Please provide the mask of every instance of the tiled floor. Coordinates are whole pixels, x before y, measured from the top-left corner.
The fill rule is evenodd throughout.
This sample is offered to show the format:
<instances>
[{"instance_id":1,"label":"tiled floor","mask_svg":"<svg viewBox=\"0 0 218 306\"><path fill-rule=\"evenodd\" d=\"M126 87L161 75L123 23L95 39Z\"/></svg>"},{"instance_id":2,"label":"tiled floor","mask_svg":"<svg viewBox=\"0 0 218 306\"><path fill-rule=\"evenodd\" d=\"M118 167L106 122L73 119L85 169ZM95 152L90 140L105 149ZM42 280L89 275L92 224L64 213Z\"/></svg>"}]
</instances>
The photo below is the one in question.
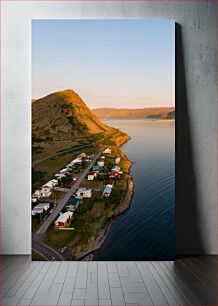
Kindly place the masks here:
<instances>
[{"instance_id":1,"label":"tiled floor","mask_svg":"<svg viewBox=\"0 0 218 306\"><path fill-rule=\"evenodd\" d=\"M1 281L2 305L130 305L217 305L216 296L217 283L216 268L217 260L215 256L197 257L184 258L174 262L31 262L30 258L26 256L4 256L2 263L3 277Z\"/></svg>"}]
</instances>

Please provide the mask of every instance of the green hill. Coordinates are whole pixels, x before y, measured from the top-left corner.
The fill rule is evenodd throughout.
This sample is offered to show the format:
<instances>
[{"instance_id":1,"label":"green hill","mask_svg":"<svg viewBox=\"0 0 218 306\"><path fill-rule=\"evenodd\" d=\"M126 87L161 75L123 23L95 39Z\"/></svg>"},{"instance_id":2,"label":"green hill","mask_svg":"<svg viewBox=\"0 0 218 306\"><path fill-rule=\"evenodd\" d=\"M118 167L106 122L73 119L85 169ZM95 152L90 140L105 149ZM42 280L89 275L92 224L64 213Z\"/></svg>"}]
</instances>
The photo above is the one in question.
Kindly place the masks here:
<instances>
[{"instance_id":1,"label":"green hill","mask_svg":"<svg viewBox=\"0 0 218 306\"><path fill-rule=\"evenodd\" d=\"M89 110L85 103L77 93L72 90L67 90L59 92L53 93L41 99L35 100L32 104L32 150L33 160L38 160L65 150L72 149L83 146L87 146L95 144L99 145L105 141L105 144L112 141L118 146L128 139L128 135L116 129L110 127L101 122L99 118Z\"/></svg>"}]
</instances>

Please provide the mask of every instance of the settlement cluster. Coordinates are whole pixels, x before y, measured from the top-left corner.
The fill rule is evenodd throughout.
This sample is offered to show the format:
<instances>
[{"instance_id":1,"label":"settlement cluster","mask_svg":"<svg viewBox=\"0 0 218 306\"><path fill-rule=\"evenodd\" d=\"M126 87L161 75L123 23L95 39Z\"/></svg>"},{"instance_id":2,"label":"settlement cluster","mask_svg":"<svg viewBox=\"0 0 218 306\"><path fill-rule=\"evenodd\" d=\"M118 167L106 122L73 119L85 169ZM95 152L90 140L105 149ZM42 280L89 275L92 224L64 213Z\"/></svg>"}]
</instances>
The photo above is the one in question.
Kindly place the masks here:
<instances>
[{"instance_id":1,"label":"settlement cluster","mask_svg":"<svg viewBox=\"0 0 218 306\"><path fill-rule=\"evenodd\" d=\"M69 187L74 189L74 185L78 178L78 177L72 175L73 169L76 167L81 166L83 162L90 163L93 159L95 157L94 154L88 155L85 153L81 153L73 160L57 173L56 173L54 178L43 185L40 189L36 190L32 196L32 201L35 205L32 210L32 215L45 214L44 221L51 214L56 207L56 202L55 206L51 207L49 203L42 202L49 199L54 191L63 191L67 192L71 189L64 188L60 188L60 184L63 179L70 176L72 181ZM93 189L89 188L79 187L72 196L66 203L65 212L60 212L58 217L55 222L55 227L62 228L69 227L73 218L73 214L81 203L82 203L84 198L92 198ZM112 166L108 172L107 170L107 182L104 187L102 193L102 197L110 197L114 184L114 179L118 177L122 172L120 166L118 165L120 162L120 156L115 156ZM94 181L101 173L105 166L105 162L106 156L101 155L95 163L85 178L89 181ZM105 148L102 153L103 154L108 155L112 153L111 148Z\"/></svg>"}]
</instances>

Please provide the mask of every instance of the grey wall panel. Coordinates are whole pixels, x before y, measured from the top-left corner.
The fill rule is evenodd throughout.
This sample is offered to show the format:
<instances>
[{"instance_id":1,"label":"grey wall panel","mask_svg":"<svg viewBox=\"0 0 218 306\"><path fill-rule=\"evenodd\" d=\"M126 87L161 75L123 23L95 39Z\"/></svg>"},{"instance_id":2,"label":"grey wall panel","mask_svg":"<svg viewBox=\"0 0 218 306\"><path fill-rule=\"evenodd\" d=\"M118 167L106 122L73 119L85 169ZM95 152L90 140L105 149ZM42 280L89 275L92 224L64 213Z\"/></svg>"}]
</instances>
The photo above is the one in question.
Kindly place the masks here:
<instances>
[{"instance_id":1,"label":"grey wall panel","mask_svg":"<svg viewBox=\"0 0 218 306\"><path fill-rule=\"evenodd\" d=\"M31 137L31 18L143 18L174 19L177 24L177 67L176 71L177 83L177 142L177 201L176 214L177 254L207 253L212 254L217 253L217 168L216 117L217 113L216 92L216 1L101 1L75 1L44 2L38 1L2 1L2 35L1 39L2 65L2 90L1 94L2 114L2 157L1 212L2 254L31 254L30 213L31 185L31 153L30 149Z\"/></svg>"}]
</instances>

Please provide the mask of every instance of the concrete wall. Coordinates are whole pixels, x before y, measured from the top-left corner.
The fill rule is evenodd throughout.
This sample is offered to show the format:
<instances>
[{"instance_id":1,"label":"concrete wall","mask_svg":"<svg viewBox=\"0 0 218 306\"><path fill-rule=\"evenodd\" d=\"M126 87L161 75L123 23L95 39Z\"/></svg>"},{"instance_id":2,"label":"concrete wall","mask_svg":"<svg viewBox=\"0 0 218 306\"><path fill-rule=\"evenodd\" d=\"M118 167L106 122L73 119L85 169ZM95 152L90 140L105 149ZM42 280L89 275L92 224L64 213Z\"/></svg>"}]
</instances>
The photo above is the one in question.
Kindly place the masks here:
<instances>
[{"instance_id":1,"label":"concrete wall","mask_svg":"<svg viewBox=\"0 0 218 306\"><path fill-rule=\"evenodd\" d=\"M216 98L216 1L192 1L107 1L75 1L61 1L57 2L47 1L2 1L2 73L2 90L1 94L2 102L2 161L1 226L2 254L31 254L30 212L31 184L31 56L31 18L143 18L174 19L177 24L176 34L177 56L177 89L176 93L177 99L177 163L176 167L177 177L177 202L176 206L177 238L177 254L207 253L212 254L217 253L216 221L217 215L217 199L216 194L217 184L216 117L217 113Z\"/></svg>"}]
</instances>

